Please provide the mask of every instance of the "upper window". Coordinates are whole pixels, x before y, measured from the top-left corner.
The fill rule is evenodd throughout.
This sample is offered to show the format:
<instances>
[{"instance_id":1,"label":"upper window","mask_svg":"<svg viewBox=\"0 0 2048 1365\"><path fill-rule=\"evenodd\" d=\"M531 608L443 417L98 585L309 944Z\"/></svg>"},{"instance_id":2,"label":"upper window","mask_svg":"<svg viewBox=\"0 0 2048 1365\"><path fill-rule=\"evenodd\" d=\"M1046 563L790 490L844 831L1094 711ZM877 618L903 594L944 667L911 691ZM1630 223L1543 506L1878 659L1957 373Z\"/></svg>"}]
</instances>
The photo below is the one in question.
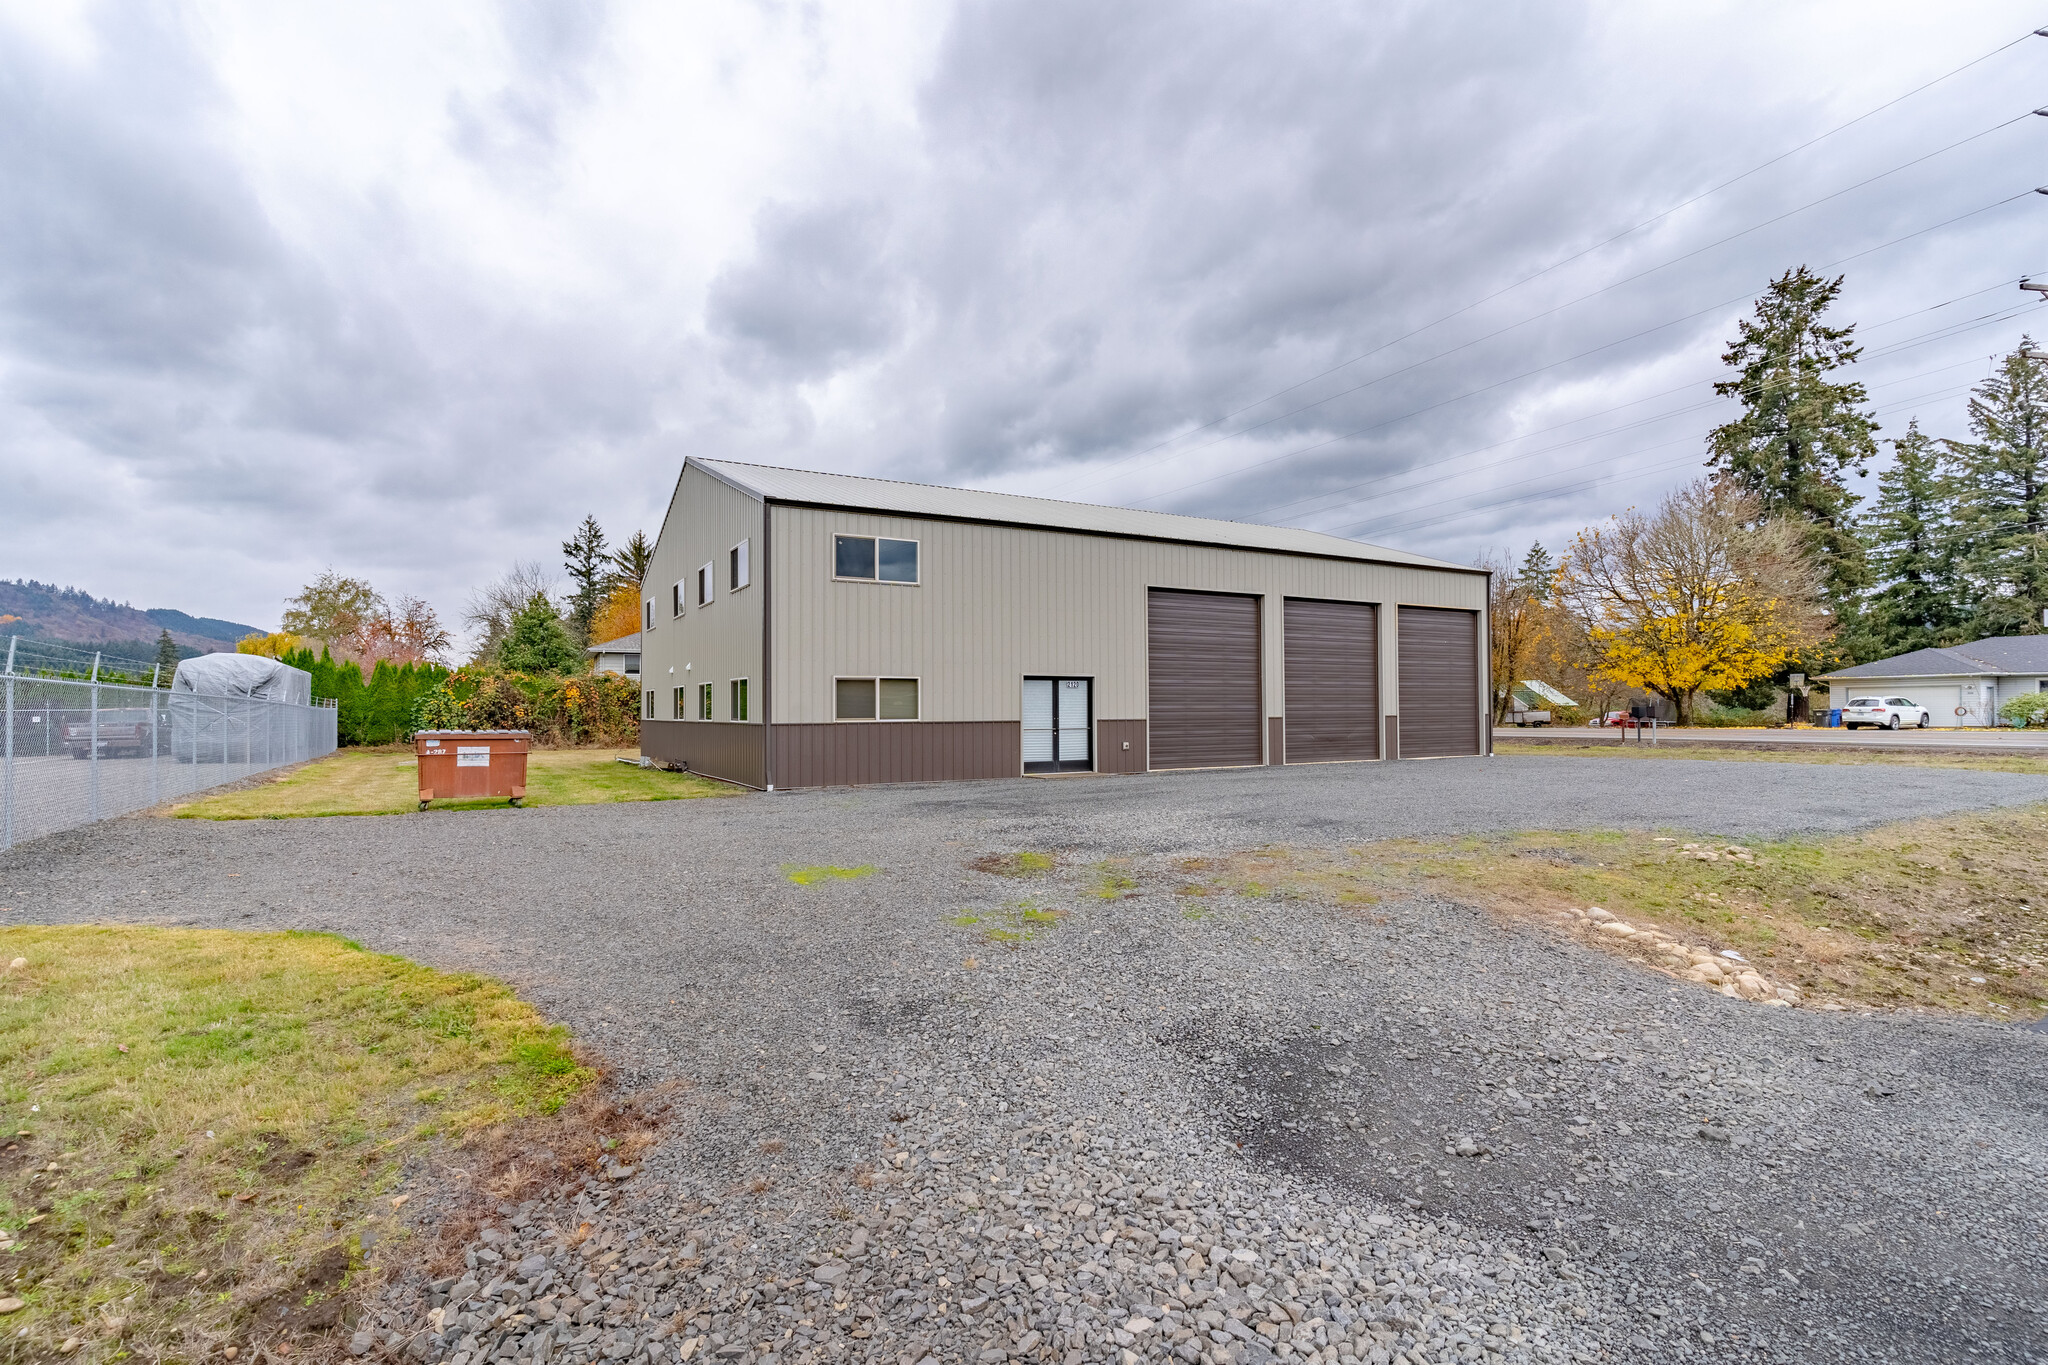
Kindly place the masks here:
<instances>
[{"instance_id":1,"label":"upper window","mask_svg":"<svg viewBox=\"0 0 2048 1365\"><path fill-rule=\"evenodd\" d=\"M649 631L653 630L653 608L652 601L644 602L644 624L643 629Z\"/></svg>"},{"instance_id":2,"label":"upper window","mask_svg":"<svg viewBox=\"0 0 2048 1365\"><path fill-rule=\"evenodd\" d=\"M686 583L681 580L672 585L672 615L678 617L684 614L686 587Z\"/></svg>"},{"instance_id":3,"label":"upper window","mask_svg":"<svg viewBox=\"0 0 2048 1365\"><path fill-rule=\"evenodd\" d=\"M917 720L919 716L919 681L914 678L840 678L835 680L835 718L841 720Z\"/></svg>"},{"instance_id":4,"label":"upper window","mask_svg":"<svg viewBox=\"0 0 2048 1365\"><path fill-rule=\"evenodd\" d=\"M730 588L735 591L747 587L750 582L750 541L743 540L729 550Z\"/></svg>"},{"instance_id":5,"label":"upper window","mask_svg":"<svg viewBox=\"0 0 2048 1365\"><path fill-rule=\"evenodd\" d=\"M697 570L697 603L701 606L711 603L715 595L714 563L706 563Z\"/></svg>"},{"instance_id":6,"label":"upper window","mask_svg":"<svg viewBox=\"0 0 2048 1365\"><path fill-rule=\"evenodd\" d=\"M914 540L840 535L835 537L835 577L846 579L913 584L919 583L919 542Z\"/></svg>"}]
</instances>

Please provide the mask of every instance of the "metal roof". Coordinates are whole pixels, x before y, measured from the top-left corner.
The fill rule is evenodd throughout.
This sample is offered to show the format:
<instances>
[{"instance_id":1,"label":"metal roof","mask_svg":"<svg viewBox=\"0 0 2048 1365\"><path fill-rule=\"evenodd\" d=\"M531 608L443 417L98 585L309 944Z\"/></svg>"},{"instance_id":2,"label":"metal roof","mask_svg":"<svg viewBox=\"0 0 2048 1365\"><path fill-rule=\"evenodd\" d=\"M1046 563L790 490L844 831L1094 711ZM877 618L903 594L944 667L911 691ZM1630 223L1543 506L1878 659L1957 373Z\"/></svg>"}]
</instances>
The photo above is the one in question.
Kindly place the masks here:
<instances>
[{"instance_id":1,"label":"metal roof","mask_svg":"<svg viewBox=\"0 0 2048 1365\"><path fill-rule=\"evenodd\" d=\"M890 513L1319 556L1472 573L1484 570L1314 531L1073 502L1011 494L689 457L685 462L758 499Z\"/></svg>"},{"instance_id":2,"label":"metal roof","mask_svg":"<svg viewBox=\"0 0 2048 1365\"><path fill-rule=\"evenodd\" d=\"M2031 675L2048 677L2048 634L1994 637L1956 646L1924 649L1818 676L1827 679L1877 679L1964 676Z\"/></svg>"}]
</instances>

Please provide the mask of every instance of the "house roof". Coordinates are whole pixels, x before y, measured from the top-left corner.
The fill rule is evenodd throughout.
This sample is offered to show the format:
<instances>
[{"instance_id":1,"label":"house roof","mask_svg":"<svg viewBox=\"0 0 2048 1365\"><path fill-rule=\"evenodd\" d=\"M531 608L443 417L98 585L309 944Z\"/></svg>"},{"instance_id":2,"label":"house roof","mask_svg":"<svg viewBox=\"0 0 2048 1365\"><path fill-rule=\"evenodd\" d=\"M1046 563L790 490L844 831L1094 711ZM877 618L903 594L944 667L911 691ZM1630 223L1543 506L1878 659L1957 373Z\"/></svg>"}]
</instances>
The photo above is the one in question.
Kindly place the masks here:
<instances>
[{"instance_id":1,"label":"house roof","mask_svg":"<svg viewBox=\"0 0 2048 1365\"><path fill-rule=\"evenodd\" d=\"M686 461L756 499L870 511L1299 554L1472 573L1484 570L1315 531L1071 502L1011 494L689 457Z\"/></svg>"},{"instance_id":2,"label":"house roof","mask_svg":"<svg viewBox=\"0 0 2048 1365\"><path fill-rule=\"evenodd\" d=\"M629 635L587 646L585 652L590 655L607 654L624 654L639 653L641 649L641 634L637 632Z\"/></svg>"},{"instance_id":3,"label":"house roof","mask_svg":"<svg viewBox=\"0 0 2048 1365\"><path fill-rule=\"evenodd\" d=\"M1876 679L1963 676L2033 675L2048 676L2048 634L1988 638L1957 646L1923 649L1822 675L1826 679Z\"/></svg>"}]
</instances>

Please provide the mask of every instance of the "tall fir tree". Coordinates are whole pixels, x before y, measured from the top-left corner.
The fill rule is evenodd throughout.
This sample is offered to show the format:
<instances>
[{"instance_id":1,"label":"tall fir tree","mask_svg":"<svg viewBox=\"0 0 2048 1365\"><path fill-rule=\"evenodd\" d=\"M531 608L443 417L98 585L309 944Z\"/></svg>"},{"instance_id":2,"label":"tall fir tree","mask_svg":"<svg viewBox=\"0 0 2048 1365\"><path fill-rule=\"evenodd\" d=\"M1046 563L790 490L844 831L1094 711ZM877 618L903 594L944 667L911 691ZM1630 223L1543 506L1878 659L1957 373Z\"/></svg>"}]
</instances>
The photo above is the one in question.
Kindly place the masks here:
<instances>
[{"instance_id":1,"label":"tall fir tree","mask_svg":"<svg viewBox=\"0 0 2048 1365\"><path fill-rule=\"evenodd\" d=\"M1967 617L1958 576L1954 516L1956 483L1946 475L1941 449L1921 431L1915 418L1904 436L1893 441L1894 465L1879 476L1878 495L1864 523L1870 571L1876 590L1865 606L1859 636L1849 643L1851 655L1864 662L1957 640Z\"/></svg>"},{"instance_id":2,"label":"tall fir tree","mask_svg":"<svg viewBox=\"0 0 2048 1365\"><path fill-rule=\"evenodd\" d=\"M610 553L612 586L630 585L637 589L643 584L653 559L654 547L642 530L636 530L629 539Z\"/></svg>"},{"instance_id":3,"label":"tall fir tree","mask_svg":"<svg viewBox=\"0 0 2048 1365\"><path fill-rule=\"evenodd\" d=\"M1867 464L1876 454L1876 424L1864 409L1868 394L1860 382L1829 377L1855 362L1862 349L1853 341L1854 325L1832 326L1821 319L1840 293L1843 277L1826 280L1802 266L1773 280L1721 359L1738 377L1715 384L1716 393L1741 399L1742 416L1710 432L1708 464L1721 480L1757 497L1765 516L1786 516L1802 523L1828 600L1839 618L1853 618L1868 573L1852 517L1859 497L1848 488L1847 474L1867 475Z\"/></svg>"},{"instance_id":4,"label":"tall fir tree","mask_svg":"<svg viewBox=\"0 0 2048 1365\"><path fill-rule=\"evenodd\" d=\"M1537 540L1532 543L1516 574L1516 586L1529 593L1534 600L1541 602L1549 600L1557 568L1554 556Z\"/></svg>"},{"instance_id":5,"label":"tall fir tree","mask_svg":"<svg viewBox=\"0 0 2048 1365\"><path fill-rule=\"evenodd\" d=\"M553 606L544 593L535 593L513 620L499 648L499 663L510 671L537 674L556 674L577 671L584 661L579 649L571 640Z\"/></svg>"},{"instance_id":6,"label":"tall fir tree","mask_svg":"<svg viewBox=\"0 0 2048 1365\"><path fill-rule=\"evenodd\" d=\"M2003 360L1997 372L1976 389L1969 408L1973 442L1945 441L1954 458L1958 494L1957 531L1966 545L1961 566L1975 605L1969 627L1977 636L2043 632L2048 602L2048 362L2030 356L2031 338L2023 338L2020 346Z\"/></svg>"},{"instance_id":7,"label":"tall fir tree","mask_svg":"<svg viewBox=\"0 0 2048 1365\"><path fill-rule=\"evenodd\" d=\"M612 558L607 551L607 538L593 515L586 515L576 534L562 545L566 569L573 585L568 604L567 627L574 642L579 648L588 644L591 624L608 590L608 580L613 570Z\"/></svg>"},{"instance_id":8,"label":"tall fir tree","mask_svg":"<svg viewBox=\"0 0 2048 1365\"><path fill-rule=\"evenodd\" d=\"M157 685L164 688L170 685L180 659L178 648L167 629L160 629L155 662L157 666Z\"/></svg>"}]
</instances>

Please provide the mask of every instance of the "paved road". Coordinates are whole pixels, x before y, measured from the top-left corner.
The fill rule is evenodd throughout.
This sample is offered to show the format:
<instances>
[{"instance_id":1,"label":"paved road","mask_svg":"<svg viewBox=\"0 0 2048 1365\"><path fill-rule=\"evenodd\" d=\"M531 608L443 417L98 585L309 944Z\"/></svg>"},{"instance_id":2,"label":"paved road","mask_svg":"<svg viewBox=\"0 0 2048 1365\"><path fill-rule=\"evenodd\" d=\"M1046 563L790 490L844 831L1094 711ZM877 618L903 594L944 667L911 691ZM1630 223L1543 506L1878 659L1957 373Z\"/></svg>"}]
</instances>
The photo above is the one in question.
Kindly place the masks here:
<instances>
[{"instance_id":1,"label":"paved road","mask_svg":"<svg viewBox=\"0 0 2048 1365\"><path fill-rule=\"evenodd\" d=\"M1180 855L1280 840L1318 846L1388 835L1598 825L1738 834L1857 828L1891 817L2048 800L2048 777L1955 770L1716 763L1644 764L1526 758L832 791L693 802L276 822L114 821L0 853L0 921L136 920L235 927L327 929L437 965L499 973L611 1057L630 1081L687 1080L683 1137L648 1157L649 1191L616 1199L678 1246L671 1210L780 1231L799 1282L804 1248L844 1237L827 1208L902 1222L844 1174L893 1150L1008 1153L1022 1131L1095 1133L1228 1213L1229 1227L1182 1229L1277 1254L1306 1216L1357 1226L1390 1214L1429 1250L1408 1286L1328 1283L1323 1312L1375 1322L1436 1362L1500 1313L1507 1361L1690 1360L1733 1352L1779 1361L2037 1359L2048 1353L2042 1226L2048 1226L2048 1035L1966 1021L1765 1009L1672 981L1548 933L1434 897L1358 908L1189 894ZM1099 1359L1088 1323L1182 1291L1127 1279L1060 1279L1114 1234L1162 1238L1172 1207L1092 1222L1041 1263L1062 1360ZM944 1329L960 1342L1004 1327L959 1317L958 1290L907 1272L879 1311L897 1336L845 1341L844 1359L893 1359L907 1332ZM1026 848L1062 851L1059 871L1024 881L974 870L976 855ZM1026 923L1038 937L1012 952L982 936L1026 904L1065 915ZM793 884L789 864L873 865L857 880ZM1214 1347L1214 1360L1269 1361L1264 1339ZM1104 899L1096 860L1111 855L1132 884ZM1460 1133L1482 1140L1484 1160L1445 1154Z\"/></svg>"},{"instance_id":2,"label":"paved road","mask_svg":"<svg viewBox=\"0 0 2048 1365\"><path fill-rule=\"evenodd\" d=\"M1655 733L1656 743L1719 746L1789 746L1898 751L1954 751L2024 754L2048 754L2048 730L1976 729L1848 730L1844 728L1794 729L1659 728ZM1637 744L1638 733L1614 728L1510 727L1495 728L1496 745L1516 742Z\"/></svg>"}]
</instances>

